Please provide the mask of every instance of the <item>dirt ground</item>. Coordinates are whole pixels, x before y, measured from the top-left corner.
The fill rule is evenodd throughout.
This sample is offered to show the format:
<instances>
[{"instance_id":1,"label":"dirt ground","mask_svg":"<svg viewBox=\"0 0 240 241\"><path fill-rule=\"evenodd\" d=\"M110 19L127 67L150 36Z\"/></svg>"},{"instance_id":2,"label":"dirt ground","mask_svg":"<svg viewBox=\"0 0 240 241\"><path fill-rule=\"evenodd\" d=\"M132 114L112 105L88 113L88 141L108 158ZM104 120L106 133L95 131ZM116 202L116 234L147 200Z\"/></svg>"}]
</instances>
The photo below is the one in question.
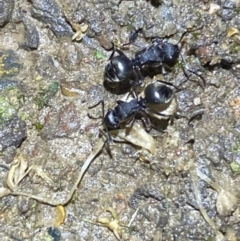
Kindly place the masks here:
<instances>
[{"instance_id":1,"label":"dirt ground","mask_svg":"<svg viewBox=\"0 0 240 241\"><path fill-rule=\"evenodd\" d=\"M133 241L240 240L240 102L240 0L234 0L154 0L150 1L142 0L65 0L0 0L0 62L0 229L1 241L33 241L126 240ZM145 133L141 120L136 120L133 128L138 129L131 139L124 140L117 134L118 141L109 144L99 132L103 129L101 117L102 113L101 105L91 109L87 108L104 99L106 109L116 107L116 100L123 98L121 87L115 92L104 87L103 73L114 44L118 48L129 40L130 33L140 29L137 40L121 49L127 56L133 57L136 52L151 44L151 38L158 36L171 43L177 44L183 33L187 32L180 44L185 64L180 56L178 63L163 76L156 67L145 79L146 84L161 78L182 88L175 93L178 106L177 113L188 118L176 118L170 121L151 120L157 128ZM187 77L182 68L189 69Z\"/></svg>"}]
</instances>

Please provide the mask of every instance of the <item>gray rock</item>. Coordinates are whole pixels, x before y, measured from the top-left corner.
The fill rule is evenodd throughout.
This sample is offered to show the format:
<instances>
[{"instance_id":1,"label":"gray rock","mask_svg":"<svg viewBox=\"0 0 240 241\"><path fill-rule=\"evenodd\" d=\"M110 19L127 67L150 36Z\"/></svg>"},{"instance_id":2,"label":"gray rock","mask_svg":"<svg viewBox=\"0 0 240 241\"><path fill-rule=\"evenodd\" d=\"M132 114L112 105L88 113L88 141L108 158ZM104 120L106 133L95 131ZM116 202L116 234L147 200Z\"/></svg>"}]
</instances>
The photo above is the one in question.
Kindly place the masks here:
<instances>
[{"instance_id":1,"label":"gray rock","mask_svg":"<svg viewBox=\"0 0 240 241\"><path fill-rule=\"evenodd\" d=\"M3 26L4 25L10 20L14 6L14 0L0 0L0 26Z\"/></svg>"},{"instance_id":2,"label":"gray rock","mask_svg":"<svg viewBox=\"0 0 240 241\"><path fill-rule=\"evenodd\" d=\"M4 149L11 146L19 147L27 135L26 130L26 123L20 119L17 115L14 115L11 119L5 122L1 123L0 124L0 144L2 148L3 149Z\"/></svg>"}]
</instances>

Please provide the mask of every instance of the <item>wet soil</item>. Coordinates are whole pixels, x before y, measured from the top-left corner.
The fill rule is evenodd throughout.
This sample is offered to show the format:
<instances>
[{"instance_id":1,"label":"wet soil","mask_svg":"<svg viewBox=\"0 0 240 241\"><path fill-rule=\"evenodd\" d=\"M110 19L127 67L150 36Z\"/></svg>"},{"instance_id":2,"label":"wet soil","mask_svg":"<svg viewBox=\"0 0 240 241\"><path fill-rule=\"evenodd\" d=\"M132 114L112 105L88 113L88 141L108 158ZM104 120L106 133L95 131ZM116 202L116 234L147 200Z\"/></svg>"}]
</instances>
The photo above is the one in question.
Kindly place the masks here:
<instances>
[{"instance_id":1,"label":"wet soil","mask_svg":"<svg viewBox=\"0 0 240 241\"><path fill-rule=\"evenodd\" d=\"M0 37L1 41L0 58L0 139L1 152L0 157L0 240L70 240L139 240L165 241L208 240L240 240L239 212L240 162L240 22L240 4L238 0L199 1L195 0L147 1L143 0L137 1L76 0L72 1L55 0L9 1L0 0ZM187 116L190 122L185 118L178 118L168 122L165 131L161 130L162 124L155 120L154 124L160 128L151 130L150 134L156 142L156 151L144 158L136 154L141 149L130 143L117 142L109 146L107 142L89 167L69 202L64 203L85 161L99 141L99 129L103 129L101 119L89 118L101 116L102 112L100 105L92 109L87 109L101 100L105 100L105 109L112 108L124 95L113 93L104 87L103 73L114 43L118 47L128 41L131 32L141 29L135 42L122 49L129 58L142 48L151 44L151 38L158 36L176 45L184 32L188 32L181 43L186 66L181 59L164 77L153 71L145 78L146 84L160 78L182 88L176 95L179 114ZM188 68L198 74L188 73L188 79L181 67ZM16 162L20 164L16 172L10 172Z\"/></svg>"}]
</instances>

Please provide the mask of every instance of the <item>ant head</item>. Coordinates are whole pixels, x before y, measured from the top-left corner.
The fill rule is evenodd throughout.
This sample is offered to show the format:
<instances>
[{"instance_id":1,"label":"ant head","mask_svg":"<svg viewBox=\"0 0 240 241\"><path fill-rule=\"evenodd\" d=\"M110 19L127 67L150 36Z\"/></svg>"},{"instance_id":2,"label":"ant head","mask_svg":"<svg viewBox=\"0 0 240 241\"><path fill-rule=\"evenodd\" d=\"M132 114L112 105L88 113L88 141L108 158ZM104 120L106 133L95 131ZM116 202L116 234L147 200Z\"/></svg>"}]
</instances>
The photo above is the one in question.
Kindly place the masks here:
<instances>
[{"instance_id":1,"label":"ant head","mask_svg":"<svg viewBox=\"0 0 240 241\"><path fill-rule=\"evenodd\" d=\"M179 43L183 40L184 36L188 33L187 31L183 33L179 40L177 44L173 44L166 42L165 41L162 45L162 47L165 53L164 60L165 63L171 67L175 65L179 57L181 50L183 46L183 44L182 43L180 48L179 45Z\"/></svg>"},{"instance_id":2,"label":"ant head","mask_svg":"<svg viewBox=\"0 0 240 241\"><path fill-rule=\"evenodd\" d=\"M104 118L104 122L107 127L107 128L112 129L117 129L120 125L119 119L118 119L114 110L110 109L107 113Z\"/></svg>"},{"instance_id":3,"label":"ant head","mask_svg":"<svg viewBox=\"0 0 240 241\"><path fill-rule=\"evenodd\" d=\"M144 91L145 95L145 99L147 103L152 104L164 104L170 102L173 98L174 94L172 89L164 84L158 83L160 82L157 82L150 84L146 87Z\"/></svg>"},{"instance_id":4,"label":"ant head","mask_svg":"<svg viewBox=\"0 0 240 241\"><path fill-rule=\"evenodd\" d=\"M165 41L162 45L163 51L165 52L164 61L164 62L170 66L171 66L175 65L179 57L180 53L180 49L176 43L176 45L166 42Z\"/></svg>"}]
</instances>

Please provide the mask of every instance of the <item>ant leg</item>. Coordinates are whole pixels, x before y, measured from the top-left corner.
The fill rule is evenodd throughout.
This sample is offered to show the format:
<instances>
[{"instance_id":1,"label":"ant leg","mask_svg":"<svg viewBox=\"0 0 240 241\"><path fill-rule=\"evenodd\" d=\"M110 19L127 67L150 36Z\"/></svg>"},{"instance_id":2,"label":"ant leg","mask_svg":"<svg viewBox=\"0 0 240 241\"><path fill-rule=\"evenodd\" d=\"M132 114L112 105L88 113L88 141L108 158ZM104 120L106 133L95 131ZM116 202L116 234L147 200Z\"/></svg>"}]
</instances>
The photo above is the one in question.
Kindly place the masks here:
<instances>
[{"instance_id":1,"label":"ant leg","mask_svg":"<svg viewBox=\"0 0 240 241\"><path fill-rule=\"evenodd\" d=\"M113 50L108 60L108 61L112 59L114 56L114 55L116 51L119 55L123 55L126 56L123 52L115 47L115 44L113 47Z\"/></svg>"},{"instance_id":2,"label":"ant leg","mask_svg":"<svg viewBox=\"0 0 240 241\"><path fill-rule=\"evenodd\" d=\"M106 126L107 135L102 129L99 130L102 135L106 137L106 138L109 143L113 143L113 140Z\"/></svg>"},{"instance_id":3,"label":"ant leg","mask_svg":"<svg viewBox=\"0 0 240 241\"><path fill-rule=\"evenodd\" d=\"M160 80L157 80L157 82L160 82L173 87L178 91L179 91L183 90L179 88L173 84L169 82Z\"/></svg>"},{"instance_id":4,"label":"ant leg","mask_svg":"<svg viewBox=\"0 0 240 241\"><path fill-rule=\"evenodd\" d=\"M142 113L141 111L142 117L141 119L144 125L145 129L145 130L149 132L152 128L152 124L148 116L147 117L147 113L143 111Z\"/></svg>"},{"instance_id":5,"label":"ant leg","mask_svg":"<svg viewBox=\"0 0 240 241\"><path fill-rule=\"evenodd\" d=\"M104 100L101 100L94 105L93 106L89 106L88 109L91 109L96 107L100 104L102 104L104 107Z\"/></svg>"},{"instance_id":6,"label":"ant leg","mask_svg":"<svg viewBox=\"0 0 240 241\"><path fill-rule=\"evenodd\" d=\"M133 84L133 86L138 86L142 85L142 84L144 81L144 77L141 72L139 67L138 66L134 66L133 69L134 77L135 75L136 79L135 77L136 83Z\"/></svg>"},{"instance_id":7,"label":"ant leg","mask_svg":"<svg viewBox=\"0 0 240 241\"><path fill-rule=\"evenodd\" d=\"M135 116L132 116L127 122L125 125L126 128L130 128L133 124L135 120Z\"/></svg>"},{"instance_id":8,"label":"ant leg","mask_svg":"<svg viewBox=\"0 0 240 241\"><path fill-rule=\"evenodd\" d=\"M188 116L177 113L175 113L174 112L173 117L177 119L182 118L186 118L188 121L188 125L191 126L192 121L198 118L202 117L202 116L204 113L204 109L197 109L199 110L195 110L192 114L191 112L191 115L188 115Z\"/></svg>"},{"instance_id":9,"label":"ant leg","mask_svg":"<svg viewBox=\"0 0 240 241\"><path fill-rule=\"evenodd\" d=\"M103 116L97 117L96 117L92 115L89 113L87 113L87 116L91 119L95 120L103 118L101 117Z\"/></svg>"},{"instance_id":10,"label":"ant leg","mask_svg":"<svg viewBox=\"0 0 240 241\"><path fill-rule=\"evenodd\" d=\"M115 48L115 51L120 55L122 55L127 56L119 49Z\"/></svg>"},{"instance_id":11,"label":"ant leg","mask_svg":"<svg viewBox=\"0 0 240 241\"><path fill-rule=\"evenodd\" d=\"M199 30L203 28L203 26L199 26L201 27L191 30L188 30L183 33L178 42L177 45L179 44L187 33L193 32L197 30ZM181 50L183 46L181 46L181 49L179 50Z\"/></svg>"},{"instance_id":12,"label":"ant leg","mask_svg":"<svg viewBox=\"0 0 240 241\"><path fill-rule=\"evenodd\" d=\"M167 72L165 68L166 68L166 66L162 65L161 68L162 74L163 76L167 74ZM167 69L171 69L169 68L167 66Z\"/></svg>"},{"instance_id":13,"label":"ant leg","mask_svg":"<svg viewBox=\"0 0 240 241\"><path fill-rule=\"evenodd\" d=\"M180 38L177 44L177 45L182 41L184 37L188 32L189 31L185 31ZM180 52L181 51L184 45L182 44L180 48Z\"/></svg>"},{"instance_id":14,"label":"ant leg","mask_svg":"<svg viewBox=\"0 0 240 241\"><path fill-rule=\"evenodd\" d=\"M130 34L129 41L126 43L122 44L122 48L123 47L127 45L131 44L135 42L138 36L138 34L141 30L142 32L142 28L139 29L134 31L131 31Z\"/></svg>"},{"instance_id":15,"label":"ant leg","mask_svg":"<svg viewBox=\"0 0 240 241\"><path fill-rule=\"evenodd\" d=\"M200 78L203 82L203 87L207 86L206 85L206 81L203 76L202 76L196 72L188 68L187 70L191 73L194 74Z\"/></svg>"},{"instance_id":16,"label":"ant leg","mask_svg":"<svg viewBox=\"0 0 240 241\"><path fill-rule=\"evenodd\" d=\"M190 117L189 115L188 121L188 125L191 126L193 120L200 118L201 118L204 113L204 109L198 109L200 110L195 110L191 115Z\"/></svg>"},{"instance_id":17,"label":"ant leg","mask_svg":"<svg viewBox=\"0 0 240 241\"><path fill-rule=\"evenodd\" d=\"M105 130L99 129L99 131L105 138L106 136L107 141L108 139L108 135L103 131Z\"/></svg>"},{"instance_id":18,"label":"ant leg","mask_svg":"<svg viewBox=\"0 0 240 241\"><path fill-rule=\"evenodd\" d=\"M109 137L109 132L108 135L101 129L100 128L100 133L106 138L106 142L105 143L107 146L107 148L106 148L109 155L112 160L114 157L111 151L110 144L113 143L113 139L112 139L110 135ZM110 139L108 138L110 137Z\"/></svg>"},{"instance_id":19,"label":"ant leg","mask_svg":"<svg viewBox=\"0 0 240 241\"><path fill-rule=\"evenodd\" d=\"M146 112L145 111L141 111L138 113L142 115L141 119L144 125L146 130L149 131L150 131L152 127L149 117L148 117ZM135 116L132 116L125 125L125 127L130 128L133 124L135 120Z\"/></svg>"},{"instance_id":20,"label":"ant leg","mask_svg":"<svg viewBox=\"0 0 240 241\"><path fill-rule=\"evenodd\" d=\"M89 108L87 109L92 109L96 107L100 104L102 105L102 117L103 119L105 114L104 107L104 100L99 100L101 101L98 101L95 105L87 107Z\"/></svg>"},{"instance_id":21,"label":"ant leg","mask_svg":"<svg viewBox=\"0 0 240 241\"><path fill-rule=\"evenodd\" d=\"M190 77L188 73L187 72L187 71L191 73L196 75L197 76L202 80L203 84L203 85L200 86L204 89L206 85L206 81L201 75L194 71L189 68L186 62L186 61L182 55L181 53L180 55L184 64L183 68L182 68L184 73L189 80L190 78Z\"/></svg>"},{"instance_id":22,"label":"ant leg","mask_svg":"<svg viewBox=\"0 0 240 241\"><path fill-rule=\"evenodd\" d=\"M136 99L138 98L137 93L135 89L130 89L130 93L128 94L132 94L133 98ZM128 96L129 98L129 95Z\"/></svg>"},{"instance_id":23,"label":"ant leg","mask_svg":"<svg viewBox=\"0 0 240 241\"><path fill-rule=\"evenodd\" d=\"M113 47L113 50L108 60L108 61L112 59L114 55L116 49L114 45Z\"/></svg>"},{"instance_id":24,"label":"ant leg","mask_svg":"<svg viewBox=\"0 0 240 241\"><path fill-rule=\"evenodd\" d=\"M109 143L113 143L113 140L108 129L106 125L105 126L107 134L107 139Z\"/></svg>"},{"instance_id":25,"label":"ant leg","mask_svg":"<svg viewBox=\"0 0 240 241\"><path fill-rule=\"evenodd\" d=\"M188 81L189 80L193 82L198 82L190 79L190 75L187 73L189 72L196 75L197 76L201 79L203 83L200 85L203 90L204 90L204 89L206 85L206 81L201 75L185 66L183 67L182 68L182 69L184 73L187 78L187 80L182 82L181 84L182 84Z\"/></svg>"},{"instance_id":26,"label":"ant leg","mask_svg":"<svg viewBox=\"0 0 240 241\"><path fill-rule=\"evenodd\" d=\"M173 116L173 117L177 119L184 118L188 119L188 117L184 115L178 113L174 113Z\"/></svg>"},{"instance_id":27,"label":"ant leg","mask_svg":"<svg viewBox=\"0 0 240 241\"><path fill-rule=\"evenodd\" d=\"M137 66L133 66L133 70L134 80L130 80L130 83L131 87L133 96L137 96L137 94L142 92L144 87L146 86L142 84L145 82L144 81L144 77L141 72L139 67Z\"/></svg>"},{"instance_id":28,"label":"ant leg","mask_svg":"<svg viewBox=\"0 0 240 241\"><path fill-rule=\"evenodd\" d=\"M104 102L104 100L100 100L99 102L92 106L88 107L88 109L91 109L99 105L100 103L102 106L102 115L101 119L102 117L102 122L104 123L105 112L104 105L105 107ZM105 124L106 131L107 133L107 138L109 142L113 142L112 138L106 125ZM102 133L105 137L106 135L102 130L101 130L100 129L101 135ZM88 114L88 115L91 119L92 117ZM98 118L92 118L94 119L100 119Z\"/></svg>"},{"instance_id":29,"label":"ant leg","mask_svg":"<svg viewBox=\"0 0 240 241\"><path fill-rule=\"evenodd\" d=\"M139 29L135 31L132 31L130 32L129 43L131 43L135 42L138 36L138 33L143 29Z\"/></svg>"},{"instance_id":30,"label":"ant leg","mask_svg":"<svg viewBox=\"0 0 240 241\"><path fill-rule=\"evenodd\" d=\"M138 98L137 93L138 93L136 89L137 88L131 88L128 94L127 95L126 99L128 99L131 94L133 98L136 99ZM119 102L118 100L117 103Z\"/></svg>"},{"instance_id":31,"label":"ant leg","mask_svg":"<svg viewBox=\"0 0 240 241\"><path fill-rule=\"evenodd\" d=\"M156 43L160 45L164 44L163 43L163 38L157 36L152 38L152 43Z\"/></svg>"},{"instance_id":32,"label":"ant leg","mask_svg":"<svg viewBox=\"0 0 240 241\"><path fill-rule=\"evenodd\" d=\"M94 119L99 119L104 117L104 100L100 100L100 101L95 104L95 105L87 107L89 108L87 109L92 109L96 107L100 104L102 105L102 116L100 117L95 117L91 115L88 113L89 118Z\"/></svg>"}]
</instances>

